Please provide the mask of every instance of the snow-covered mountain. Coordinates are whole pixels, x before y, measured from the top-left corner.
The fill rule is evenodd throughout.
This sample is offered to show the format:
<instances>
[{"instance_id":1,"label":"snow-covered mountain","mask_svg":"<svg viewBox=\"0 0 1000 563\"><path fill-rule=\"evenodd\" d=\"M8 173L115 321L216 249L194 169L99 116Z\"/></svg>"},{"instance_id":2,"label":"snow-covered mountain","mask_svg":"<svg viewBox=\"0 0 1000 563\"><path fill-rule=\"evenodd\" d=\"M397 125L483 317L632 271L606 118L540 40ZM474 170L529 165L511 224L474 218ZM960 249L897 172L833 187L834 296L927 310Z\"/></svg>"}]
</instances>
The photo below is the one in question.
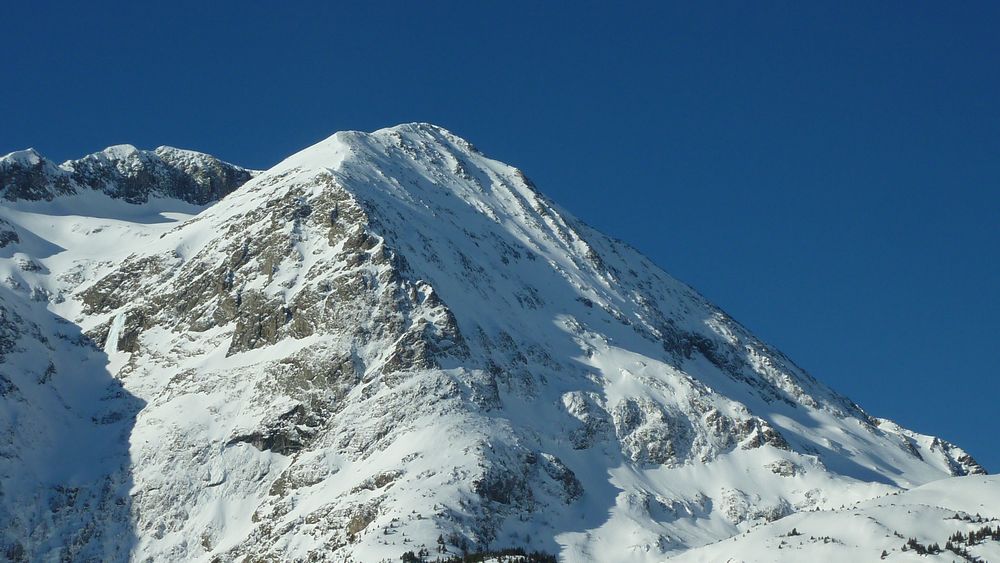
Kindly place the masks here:
<instances>
[{"instance_id":1,"label":"snow-covered mountain","mask_svg":"<svg viewBox=\"0 0 1000 563\"><path fill-rule=\"evenodd\" d=\"M813 517L847 518L844 507L866 502L875 521L878 500L905 490L987 489L994 495L998 482L982 477L942 479L986 472L961 448L872 416L824 385L627 245L591 229L545 198L518 169L485 157L469 143L434 125L408 124L370 133L340 132L260 173L196 153L167 148L149 152L122 145L59 166L28 150L0 158L0 525L0 545L11 559L31 560L252 561L378 561L425 548L435 557L508 546L558 553L566 561L660 561L677 556L717 558L747 530L782 530L788 516L804 531ZM979 512L1000 517L996 505Z\"/></svg>"}]
</instances>

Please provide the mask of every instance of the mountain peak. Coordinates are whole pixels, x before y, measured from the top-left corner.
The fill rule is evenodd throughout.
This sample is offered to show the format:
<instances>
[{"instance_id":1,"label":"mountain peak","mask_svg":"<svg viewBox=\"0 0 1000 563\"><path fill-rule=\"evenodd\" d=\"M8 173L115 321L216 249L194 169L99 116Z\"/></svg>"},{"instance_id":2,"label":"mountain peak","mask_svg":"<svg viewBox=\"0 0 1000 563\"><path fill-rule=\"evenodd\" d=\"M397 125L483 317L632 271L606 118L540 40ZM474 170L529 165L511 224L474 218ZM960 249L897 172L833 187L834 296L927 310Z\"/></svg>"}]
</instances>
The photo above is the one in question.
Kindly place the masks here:
<instances>
[{"instance_id":1,"label":"mountain peak","mask_svg":"<svg viewBox=\"0 0 1000 563\"><path fill-rule=\"evenodd\" d=\"M95 155L99 154L111 159L119 159L132 158L145 153L141 151L131 144L119 144L107 147Z\"/></svg>"},{"instance_id":2,"label":"mountain peak","mask_svg":"<svg viewBox=\"0 0 1000 563\"><path fill-rule=\"evenodd\" d=\"M28 166L33 166L44 160L44 158L35 148L29 148L24 150L16 151L0 156L0 162L16 163Z\"/></svg>"}]
</instances>

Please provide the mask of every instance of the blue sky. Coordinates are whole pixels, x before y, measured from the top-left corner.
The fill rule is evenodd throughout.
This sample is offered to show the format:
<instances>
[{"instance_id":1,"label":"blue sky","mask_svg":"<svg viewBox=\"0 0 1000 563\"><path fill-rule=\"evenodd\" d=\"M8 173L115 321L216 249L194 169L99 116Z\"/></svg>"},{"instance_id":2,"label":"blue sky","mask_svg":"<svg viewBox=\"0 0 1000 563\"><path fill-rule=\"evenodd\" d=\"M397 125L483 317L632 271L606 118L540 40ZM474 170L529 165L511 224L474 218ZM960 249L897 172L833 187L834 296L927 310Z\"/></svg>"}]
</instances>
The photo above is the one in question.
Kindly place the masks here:
<instances>
[{"instance_id":1,"label":"blue sky","mask_svg":"<svg viewBox=\"0 0 1000 563\"><path fill-rule=\"evenodd\" d=\"M634 245L675 276L689 283L822 380L876 414L959 443L993 471L1000 471L1000 372L996 353L1000 336L1000 103L1000 4L969 2L957 7L916 3L645 3L458 2L179 2L164 3L8 3L4 7L0 49L0 153L32 146L58 161L126 142L148 149L163 144L202 150L243 165L261 168L342 128L370 130L406 121L434 121L471 140L488 154L523 168L547 194L583 220Z\"/></svg>"}]
</instances>

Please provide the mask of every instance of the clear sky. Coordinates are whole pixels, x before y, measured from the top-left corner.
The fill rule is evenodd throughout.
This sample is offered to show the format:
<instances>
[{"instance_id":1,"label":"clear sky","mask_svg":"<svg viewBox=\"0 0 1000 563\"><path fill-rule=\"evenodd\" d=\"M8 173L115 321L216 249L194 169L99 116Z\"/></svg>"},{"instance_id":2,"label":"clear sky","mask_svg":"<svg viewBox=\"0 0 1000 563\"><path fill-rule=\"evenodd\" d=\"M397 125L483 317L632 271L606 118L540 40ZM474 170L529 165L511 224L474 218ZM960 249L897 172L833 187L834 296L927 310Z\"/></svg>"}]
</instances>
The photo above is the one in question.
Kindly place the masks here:
<instances>
[{"instance_id":1,"label":"clear sky","mask_svg":"<svg viewBox=\"0 0 1000 563\"><path fill-rule=\"evenodd\" d=\"M469 139L486 153L523 168L548 195L585 221L634 245L672 274L690 284L824 381L873 413L963 445L992 471L1000 471L1000 50L1000 3L830 2L621 3L541 2L38 2L6 2L0 12L0 154L30 146L59 161L123 142L149 149L162 144L202 150L243 165L262 168L341 129L371 130L407 121L433 121Z\"/></svg>"}]
</instances>

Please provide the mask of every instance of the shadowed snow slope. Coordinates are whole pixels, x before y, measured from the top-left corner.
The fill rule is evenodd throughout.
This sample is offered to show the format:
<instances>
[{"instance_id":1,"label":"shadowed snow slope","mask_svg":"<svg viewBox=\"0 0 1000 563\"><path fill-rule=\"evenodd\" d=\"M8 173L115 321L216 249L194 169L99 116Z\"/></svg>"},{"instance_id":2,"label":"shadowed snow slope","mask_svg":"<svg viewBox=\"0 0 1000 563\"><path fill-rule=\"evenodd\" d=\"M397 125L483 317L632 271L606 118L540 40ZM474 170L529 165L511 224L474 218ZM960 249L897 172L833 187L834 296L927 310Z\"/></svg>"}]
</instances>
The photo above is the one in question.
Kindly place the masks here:
<instances>
[{"instance_id":1,"label":"shadowed snow slope","mask_svg":"<svg viewBox=\"0 0 1000 563\"><path fill-rule=\"evenodd\" d=\"M826 387L630 247L593 230L546 199L519 170L485 157L467 142L432 124L409 124L369 133L341 132L261 173L242 172L243 185L209 206L204 194L225 194L229 188L174 193L132 182L126 194L114 182L92 191L21 182L27 193L53 196L25 198L5 186L8 201L0 210L0 265L10 299L34 302L76 327L104 354L104 370L144 405L127 429L129 510L134 559L201 561L292 559L379 561L425 546L437 556L441 537L446 552L514 546L551 551L568 561L655 561L716 542L798 512L799 518L949 477L984 472L961 448L874 417ZM134 147L112 147L92 159L106 169L120 170L117 159L135 159ZM42 169L46 161L31 151L8 155L6 169ZM29 555L46 553L46 543L27 537L17 545ZM190 163L195 154L169 149L159 160ZM3 486L42 487L3 475ZM48 406L37 403L32 416L46 418ZM16 508L0 496L0 511Z\"/></svg>"}]
</instances>

